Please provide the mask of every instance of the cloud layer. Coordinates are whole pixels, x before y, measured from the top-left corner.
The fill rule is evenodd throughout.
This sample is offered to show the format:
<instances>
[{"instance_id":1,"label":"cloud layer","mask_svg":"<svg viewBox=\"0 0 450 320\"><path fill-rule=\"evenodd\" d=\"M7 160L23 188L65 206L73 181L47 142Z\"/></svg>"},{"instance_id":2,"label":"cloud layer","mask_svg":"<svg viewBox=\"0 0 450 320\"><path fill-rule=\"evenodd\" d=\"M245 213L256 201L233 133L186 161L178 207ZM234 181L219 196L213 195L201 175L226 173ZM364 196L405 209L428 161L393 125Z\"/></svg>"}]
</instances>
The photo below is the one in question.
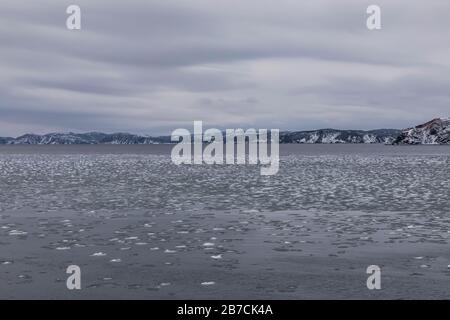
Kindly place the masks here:
<instances>
[{"instance_id":1,"label":"cloud layer","mask_svg":"<svg viewBox=\"0 0 450 320\"><path fill-rule=\"evenodd\" d=\"M448 116L450 108L450 21L447 16L450 11L450 4L447 0L423 1L376 1L382 9L382 30L370 31L366 28L366 8L371 2L356 0L333 1L263 0L131 0L127 1L109 0L42 1L3 0L0 13L0 135L16 135L28 132L42 133L52 131L128 131L137 133L166 134L179 127L191 127L194 120L203 120L206 126L223 128L244 127L295 129L299 130L326 127L361 129L388 127L402 128L439 116ZM65 28L66 8L74 3L82 8L82 31L70 31Z\"/></svg>"}]
</instances>

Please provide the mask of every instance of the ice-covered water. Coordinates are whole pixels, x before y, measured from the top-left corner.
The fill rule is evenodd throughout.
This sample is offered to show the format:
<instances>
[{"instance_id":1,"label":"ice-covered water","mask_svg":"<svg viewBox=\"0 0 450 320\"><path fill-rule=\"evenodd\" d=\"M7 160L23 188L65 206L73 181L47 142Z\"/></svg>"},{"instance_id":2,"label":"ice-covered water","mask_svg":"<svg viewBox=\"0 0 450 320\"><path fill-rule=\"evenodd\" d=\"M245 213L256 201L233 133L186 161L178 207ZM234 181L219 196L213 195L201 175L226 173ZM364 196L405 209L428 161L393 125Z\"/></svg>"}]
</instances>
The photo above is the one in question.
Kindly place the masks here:
<instances>
[{"instance_id":1,"label":"ice-covered water","mask_svg":"<svg viewBox=\"0 0 450 320\"><path fill-rule=\"evenodd\" d=\"M390 147L378 145L281 145L280 172L274 176L261 176L259 167L238 165L218 166L174 166L170 160L170 146L0 146L0 298L227 298L239 299L280 298L446 298L448 293L450 225L448 206L450 191L450 147ZM65 285L66 267L73 264L80 266L83 274L83 289L79 292L68 291ZM366 267L373 264L382 266L383 290L375 293L366 288Z\"/></svg>"},{"instance_id":2,"label":"ice-covered water","mask_svg":"<svg viewBox=\"0 0 450 320\"><path fill-rule=\"evenodd\" d=\"M313 148L306 146L290 146L281 158L279 174L263 178L255 166L230 165L216 166L200 165L179 167L172 164L167 152L137 154L109 153L112 149L107 148L103 151L100 145L95 153L86 152L81 154L56 152L17 154L0 153L0 210L29 208L44 211L48 210L69 209L80 211L100 210L149 209L167 211L202 209L222 210L227 209L271 211L313 209L328 211L409 211L430 212L447 210L450 191L450 147L397 148L382 146L352 146L347 153L344 147L323 145ZM127 146L116 146L119 151Z\"/></svg>"}]
</instances>

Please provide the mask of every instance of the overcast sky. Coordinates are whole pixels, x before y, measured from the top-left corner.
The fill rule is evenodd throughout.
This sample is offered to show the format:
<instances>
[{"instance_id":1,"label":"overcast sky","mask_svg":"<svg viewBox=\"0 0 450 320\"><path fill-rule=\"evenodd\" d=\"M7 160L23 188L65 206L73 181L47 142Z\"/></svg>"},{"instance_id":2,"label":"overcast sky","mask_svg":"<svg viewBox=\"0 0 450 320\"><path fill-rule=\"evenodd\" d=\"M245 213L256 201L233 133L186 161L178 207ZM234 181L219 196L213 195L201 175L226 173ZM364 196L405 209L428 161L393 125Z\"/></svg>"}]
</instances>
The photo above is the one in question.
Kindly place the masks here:
<instances>
[{"instance_id":1,"label":"overcast sky","mask_svg":"<svg viewBox=\"0 0 450 320\"><path fill-rule=\"evenodd\" d=\"M435 117L450 116L450 0L399 0L395 1L335 0L126 0L52 0L2 0L0 4L0 135L16 136L27 132L42 133L58 131L125 131L144 134L168 134L178 127L191 128L194 120L203 120L205 127L231 128L244 127L302 130L328 127L353 129L402 128L421 123ZM82 12L82 31L71 31L66 28L66 8L71 4L80 5ZM366 28L366 7L377 3L382 9L382 30L370 31Z\"/></svg>"}]
</instances>

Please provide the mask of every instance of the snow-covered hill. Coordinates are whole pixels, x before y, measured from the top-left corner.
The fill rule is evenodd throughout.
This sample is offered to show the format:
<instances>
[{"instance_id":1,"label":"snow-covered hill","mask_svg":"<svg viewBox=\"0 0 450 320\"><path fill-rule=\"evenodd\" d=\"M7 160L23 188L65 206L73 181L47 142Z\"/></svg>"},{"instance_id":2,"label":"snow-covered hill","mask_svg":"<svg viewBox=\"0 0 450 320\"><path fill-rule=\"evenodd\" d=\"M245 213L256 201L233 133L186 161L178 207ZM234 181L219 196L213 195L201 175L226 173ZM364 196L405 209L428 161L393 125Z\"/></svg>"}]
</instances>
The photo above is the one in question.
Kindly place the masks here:
<instances>
[{"instance_id":1,"label":"snow-covered hill","mask_svg":"<svg viewBox=\"0 0 450 320\"><path fill-rule=\"evenodd\" d=\"M108 134L96 132L92 132L90 133L84 133L80 134L74 133L53 133L42 135L28 134L15 138L0 138L0 144L43 144L41 145L50 144L157 144L170 142L169 137L150 137L124 133L120 133Z\"/></svg>"},{"instance_id":2,"label":"snow-covered hill","mask_svg":"<svg viewBox=\"0 0 450 320\"><path fill-rule=\"evenodd\" d=\"M399 137L394 141L394 144L450 144L450 118L436 118L424 124L411 128L403 130Z\"/></svg>"},{"instance_id":3,"label":"snow-covered hill","mask_svg":"<svg viewBox=\"0 0 450 320\"><path fill-rule=\"evenodd\" d=\"M320 130L293 132L284 132L280 134L280 143L294 143L317 144L324 144L347 143L353 144L356 143L365 143L369 144L374 143L381 143L390 144L396 139L401 132L400 130L390 129L383 129L367 131L357 130L347 130L325 129Z\"/></svg>"},{"instance_id":4,"label":"snow-covered hill","mask_svg":"<svg viewBox=\"0 0 450 320\"><path fill-rule=\"evenodd\" d=\"M30 144L34 145L39 144L43 145L54 144L152 144L171 143L171 136L154 137L144 136L126 133L118 133L108 134L97 132L91 132L89 133L53 133L42 135L32 134L28 134L15 138L0 138L0 144ZM280 143L297 143L320 144L349 143L381 143L390 144L400 135L401 131L392 129L384 129L368 131L354 130L347 130L323 129L322 130L290 132L280 132Z\"/></svg>"}]
</instances>

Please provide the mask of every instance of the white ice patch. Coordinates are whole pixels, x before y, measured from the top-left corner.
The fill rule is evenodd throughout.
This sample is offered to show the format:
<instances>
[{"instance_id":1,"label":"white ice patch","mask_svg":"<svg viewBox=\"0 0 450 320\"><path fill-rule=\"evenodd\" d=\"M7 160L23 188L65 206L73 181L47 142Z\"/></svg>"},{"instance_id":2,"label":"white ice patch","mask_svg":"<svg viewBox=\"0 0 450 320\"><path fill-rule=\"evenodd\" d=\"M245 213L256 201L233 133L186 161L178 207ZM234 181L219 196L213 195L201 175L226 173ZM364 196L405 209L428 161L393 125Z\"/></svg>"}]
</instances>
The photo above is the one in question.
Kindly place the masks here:
<instances>
[{"instance_id":1,"label":"white ice patch","mask_svg":"<svg viewBox=\"0 0 450 320\"><path fill-rule=\"evenodd\" d=\"M11 230L9 233L10 236L15 236L26 235L27 233L28 232L17 230Z\"/></svg>"},{"instance_id":2,"label":"white ice patch","mask_svg":"<svg viewBox=\"0 0 450 320\"><path fill-rule=\"evenodd\" d=\"M90 256L96 257L100 257L105 256L108 254L101 252L97 252L95 253L94 253Z\"/></svg>"},{"instance_id":3,"label":"white ice patch","mask_svg":"<svg viewBox=\"0 0 450 320\"><path fill-rule=\"evenodd\" d=\"M211 247L215 245L214 243L207 242L202 245L205 247Z\"/></svg>"}]
</instances>

